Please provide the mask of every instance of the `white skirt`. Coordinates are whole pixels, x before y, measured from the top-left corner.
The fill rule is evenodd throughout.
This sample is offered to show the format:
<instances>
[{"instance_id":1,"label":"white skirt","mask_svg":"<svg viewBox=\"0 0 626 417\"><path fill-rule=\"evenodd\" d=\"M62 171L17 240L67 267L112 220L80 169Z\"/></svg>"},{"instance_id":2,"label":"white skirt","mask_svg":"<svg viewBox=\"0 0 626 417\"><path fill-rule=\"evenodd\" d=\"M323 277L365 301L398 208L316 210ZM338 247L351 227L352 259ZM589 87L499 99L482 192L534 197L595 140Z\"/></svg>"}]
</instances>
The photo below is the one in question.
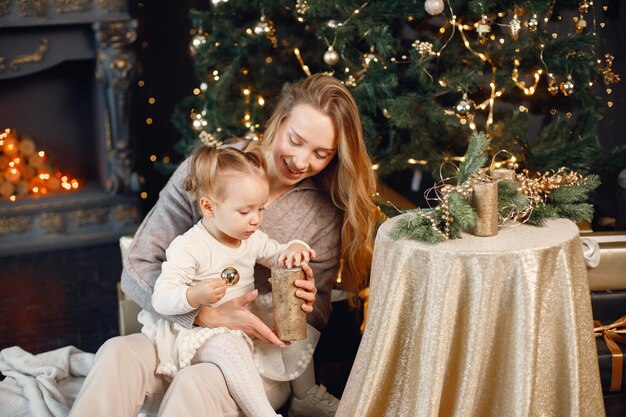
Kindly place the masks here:
<instances>
[{"instance_id":1,"label":"white skirt","mask_svg":"<svg viewBox=\"0 0 626 417\"><path fill-rule=\"evenodd\" d=\"M293 342L285 347L281 347L258 340L252 341L244 332L221 327L215 328L194 327L190 329L185 328L177 324L161 318L143 309L138 316L138 321L143 324L142 332L152 341L156 349L159 363L155 372L172 378L181 369L192 364L192 359L198 350L206 341L219 334L230 333L238 334L247 342L251 349L254 361L260 374L269 379L277 381L286 381L295 379L302 374L309 364L320 336L320 332L310 325L307 326L307 338ZM254 303L249 309L271 328L273 327L271 293L258 296Z\"/></svg>"}]
</instances>

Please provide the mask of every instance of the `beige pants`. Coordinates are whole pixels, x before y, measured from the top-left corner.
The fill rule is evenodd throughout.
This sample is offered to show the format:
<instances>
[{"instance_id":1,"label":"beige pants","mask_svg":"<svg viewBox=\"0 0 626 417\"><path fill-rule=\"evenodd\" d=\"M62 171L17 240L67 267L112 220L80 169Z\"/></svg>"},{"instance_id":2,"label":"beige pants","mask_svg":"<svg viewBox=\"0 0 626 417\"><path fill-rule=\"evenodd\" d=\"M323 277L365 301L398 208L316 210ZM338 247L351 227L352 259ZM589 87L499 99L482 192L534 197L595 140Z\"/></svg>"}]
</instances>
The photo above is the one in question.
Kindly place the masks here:
<instances>
[{"instance_id":1,"label":"beige pants","mask_svg":"<svg viewBox=\"0 0 626 417\"><path fill-rule=\"evenodd\" d=\"M159 417L201 416L224 417L243 417L244 415L230 395L223 376L218 367L212 364L200 363L185 368L178 372L170 385L162 376L154 374L157 364L156 350L149 339L141 333L111 338L98 351L95 357L93 368L87 377L81 390L70 412L70 417L135 417L141 409L146 395L166 392L158 412ZM263 379L266 392L272 406L277 409L286 402L290 394L289 382L277 382Z\"/></svg>"}]
</instances>

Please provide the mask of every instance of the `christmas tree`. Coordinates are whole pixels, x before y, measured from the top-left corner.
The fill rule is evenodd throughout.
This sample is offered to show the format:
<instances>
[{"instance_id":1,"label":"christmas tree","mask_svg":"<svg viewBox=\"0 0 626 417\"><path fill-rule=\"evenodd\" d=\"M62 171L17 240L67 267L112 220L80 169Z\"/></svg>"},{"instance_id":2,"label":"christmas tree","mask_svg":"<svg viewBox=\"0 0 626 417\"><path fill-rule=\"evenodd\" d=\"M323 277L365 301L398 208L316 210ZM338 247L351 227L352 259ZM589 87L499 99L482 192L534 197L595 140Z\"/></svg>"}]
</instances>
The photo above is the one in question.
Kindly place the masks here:
<instances>
[{"instance_id":1,"label":"christmas tree","mask_svg":"<svg viewBox=\"0 0 626 417\"><path fill-rule=\"evenodd\" d=\"M380 176L418 164L429 165L435 173L451 164L441 164L463 155L472 132L483 131L490 142L491 156L504 149L496 158L498 164L520 165L533 171L556 169L564 165L585 174L615 168L615 162L626 157L624 148L601 154L596 132L611 84L620 80L611 68L612 56L598 56L597 47L601 5L594 5L591 0L567 1L426 0L350 1L268 1L214 0L208 11L191 10L192 34L190 45L199 84L193 95L180 103L172 119L183 136L175 147L186 156L199 141L216 144L235 135L258 140L283 86L317 72L331 72L350 88L360 108L368 147Z\"/></svg>"}]
</instances>

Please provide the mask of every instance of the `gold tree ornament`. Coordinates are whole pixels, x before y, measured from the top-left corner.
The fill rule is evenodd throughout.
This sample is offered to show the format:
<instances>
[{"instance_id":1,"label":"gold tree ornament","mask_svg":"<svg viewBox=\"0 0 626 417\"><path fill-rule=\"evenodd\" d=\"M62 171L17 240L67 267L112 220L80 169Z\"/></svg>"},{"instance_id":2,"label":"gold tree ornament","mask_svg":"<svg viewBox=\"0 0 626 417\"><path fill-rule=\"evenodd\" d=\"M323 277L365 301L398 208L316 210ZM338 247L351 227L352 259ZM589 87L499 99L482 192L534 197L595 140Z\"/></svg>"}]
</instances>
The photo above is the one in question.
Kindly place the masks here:
<instances>
[{"instance_id":1,"label":"gold tree ornament","mask_svg":"<svg viewBox=\"0 0 626 417\"><path fill-rule=\"evenodd\" d=\"M205 35L201 33L198 33L192 37L189 47L192 56L196 56L195 55L197 51L202 45L206 44L207 40Z\"/></svg>"},{"instance_id":2,"label":"gold tree ornament","mask_svg":"<svg viewBox=\"0 0 626 417\"><path fill-rule=\"evenodd\" d=\"M605 85L613 84L620 81L620 76L612 71L612 64L615 57L608 53L604 55L606 64L602 69L602 72L604 80Z\"/></svg>"},{"instance_id":3,"label":"gold tree ornament","mask_svg":"<svg viewBox=\"0 0 626 417\"><path fill-rule=\"evenodd\" d=\"M461 120L465 120L471 117L472 115L473 102L467 98L467 94L464 94L462 98L455 106L454 111L456 116Z\"/></svg>"},{"instance_id":4,"label":"gold tree ornament","mask_svg":"<svg viewBox=\"0 0 626 417\"><path fill-rule=\"evenodd\" d=\"M363 67L368 69L371 63L372 62L377 62L378 60L376 56L373 52L374 51L371 51L363 55Z\"/></svg>"},{"instance_id":5,"label":"gold tree ornament","mask_svg":"<svg viewBox=\"0 0 626 417\"><path fill-rule=\"evenodd\" d=\"M479 37L479 41L482 45L486 42L487 34L491 33L491 27L488 21L488 17L486 15L482 15L480 22L479 20L475 25L476 27L476 31Z\"/></svg>"},{"instance_id":6,"label":"gold tree ornament","mask_svg":"<svg viewBox=\"0 0 626 417\"><path fill-rule=\"evenodd\" d=\"M518 17L517 13L514 13L512 19L509 24L509 33L511 37L515 42L519 39L521 31L521 22Z\"/></svg>"},{"instance_id":7,"label":"gold tree ornament","mask_svg":"<svg viewBox=\"0 0 626 417\"><path fill-rule=\"evenodd\" d=\"M436 53L432 51L433 46L432 43L423 41L416 40L412 43L412 47L422 56L427 55L433 55Z\"/></svg>"},{"instance_id":8,"label":"gold tree ornament","mask_svg":"<svg viewBox=\"0 0 626 417\"><path fill-rule=\"evenodd\" d=\"M555 96L559 93L559 86L555 78L554 77L550 77L548 84L548 88L547 89L550 95Z\"/></svg>"},{"instance_id":9,"label":"gold tree ornament","mask_svg":"<svg viewBox=\"0 0 626 417\"><path fill-rule=\"evenodd\" d=\"M587 23L582 14L578 18L574 18L575 22L575 32L578 33L583 33L587 27Z\"/></svg>"},{"instance_id":10,"label":"gold tree ornament","mask_svg":"<svg viewBox=\"0 0 626 417\"><path fill-rule=\"evenodd\" d=\"M424 6L426 12L431 15L437 15L442 13L444 9L445 5L443 0L426 0Z\"/></svg>"},{"instance_id":11,"label":"gold tree ornament","mask_svg":"<svg viewBox=\"0 0 626 417\"><path fill-rule=\"evenodd\" d=\"M574 83L571 78L571 76L568 76L568 79L560 84L560 89L564 96L568 96L574 93L575 89L575 87Z\"/></svg>"},{"instance_id":12,"label":"gold tree ornament","mask_svg":"<svg viewBox=\"0 0 626 417\"><path fill-rule=\"evenodd\" d=\"M339 56L338 52L334 49L332 45L329 45L327 50L324 54L323 58L325 63L328 65L336 65L339 61L340 56Z\"/></svg>"},{"instance_id":13,"label":"gold tree ornament","mask_svg":"<svg viewBox=\"0 0 626 417\"><path fill-rule=\"evenodd\" d=\"M578 9L581 14L585 14L589 12L591 5L590 1L584 0L579 4Z\"/></svg>"},{"instance_id":14,"label":"gold tree ornament","mask_svg":"<svg viewBox=\"0 0 626 417\"><path fill-rule=\"evenodd\" d=\"M539 27L539 20L537 15L535 14L533 14L531 18L528 20L527 25L529 31L535 33L536 33Z\"/></svg>"},{"instance_id":15,"label":"gold tree ornament","mask_svg":"<svg viewBox=\"0 0 626 417\"><path fill-rule=\"evenodd\" d=\"M300 22L304 22L305 15L306 15L309 9L309 5L307 0L297 0L296 3L295 9L296 9L297 20Z\"/></svg>"}]
</instances>

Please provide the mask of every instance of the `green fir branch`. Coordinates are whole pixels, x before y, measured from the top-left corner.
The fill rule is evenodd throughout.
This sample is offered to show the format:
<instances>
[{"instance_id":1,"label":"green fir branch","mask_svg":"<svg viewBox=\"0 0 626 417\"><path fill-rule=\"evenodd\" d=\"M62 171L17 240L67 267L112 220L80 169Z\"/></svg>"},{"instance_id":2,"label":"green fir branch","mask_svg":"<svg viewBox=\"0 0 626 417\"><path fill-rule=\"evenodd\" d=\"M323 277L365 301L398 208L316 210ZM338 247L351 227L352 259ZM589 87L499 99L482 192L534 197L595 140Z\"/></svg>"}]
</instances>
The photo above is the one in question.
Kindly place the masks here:
<instances>
[{"instance_id":1,"label":"green fir branch","mask_svg":"<svg viewBox=\"0 0 626 417\"><path fill-rule=\"evenodd\" d=\"M472 175L479 171L481 167L483 167L487 160L487 156L486 152L489 145L489 141L485 136L484 132L474 132L470 137L469 144L463 162L460 164L457 177L457 185L461 185Z\"/></svg>"},{"instance_id":2,"label":"green fir branch","mask_svg":"<svg viewBox=\"0 0 626 417\"><path fill-rule=\"evenodd\" d=\"M433 216L437 218L437 213L423 210L419 208L409 211L399 219L390 234L391 240L397 240L405 238L432 243L437 243L444 240L444 235L437 229L433 228L433 223L426 217L420 213ZM439 223L441 219L434 220Z\"/></svg>"}]
</instances>

